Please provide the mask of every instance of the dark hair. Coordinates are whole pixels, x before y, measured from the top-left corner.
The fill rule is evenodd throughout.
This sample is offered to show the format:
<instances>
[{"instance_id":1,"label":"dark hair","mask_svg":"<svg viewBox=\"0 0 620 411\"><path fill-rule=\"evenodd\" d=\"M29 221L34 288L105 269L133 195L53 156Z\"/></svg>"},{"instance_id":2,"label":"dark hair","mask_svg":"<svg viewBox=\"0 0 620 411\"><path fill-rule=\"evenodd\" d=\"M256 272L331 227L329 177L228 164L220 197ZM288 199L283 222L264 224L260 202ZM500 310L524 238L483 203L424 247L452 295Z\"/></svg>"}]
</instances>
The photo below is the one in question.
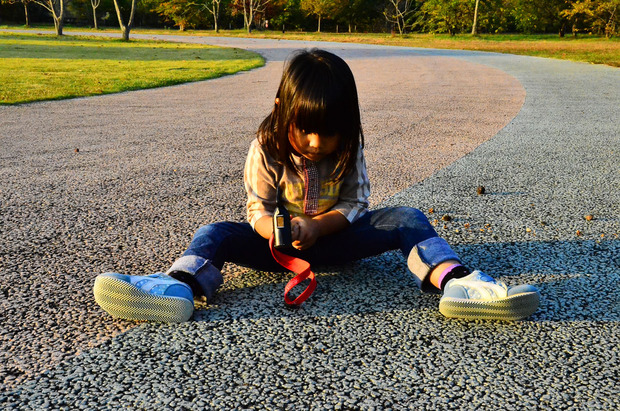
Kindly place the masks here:
<instances>
[{"instance_id":1,"label":"dark hair","mask_svg":"<svg viewBox=\"0 0 620 411\"><path fill-rule=\"evenodd\" d=\"M339 147L335 153L338 160L332 178L341 179L354 168L359 148L364 143L356 85L353 75L348 65L340 57L323 50L313 49L297 52L285 67L276 96L279 102L261 124L258 131L259 143L265 146L268 153L281 164L295 171L291 156L293 151L289 141L288 133L291 124L306 132L314 132L325 135L339 134Z\"/></svg>"}]
</instances>

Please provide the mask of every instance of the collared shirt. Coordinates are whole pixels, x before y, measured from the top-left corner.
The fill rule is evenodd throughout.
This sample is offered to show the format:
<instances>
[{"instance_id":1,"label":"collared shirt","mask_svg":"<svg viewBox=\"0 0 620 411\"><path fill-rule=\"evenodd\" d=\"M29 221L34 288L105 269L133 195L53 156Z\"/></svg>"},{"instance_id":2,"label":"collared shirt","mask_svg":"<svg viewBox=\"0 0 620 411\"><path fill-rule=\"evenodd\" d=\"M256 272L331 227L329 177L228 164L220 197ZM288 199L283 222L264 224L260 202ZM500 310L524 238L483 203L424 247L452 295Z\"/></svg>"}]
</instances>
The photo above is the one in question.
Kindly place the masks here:
<instances>
[{"instance_id":1,"label":"collared shirt","mask_svg":"<svg viewBox=\"0 0 620 411\"><path fill-rule=\"evenodd\" d=\"M293 155L293 162L302 174L278 165L256 138L250 146L244 169L244 182L247 195L247 218L252 227L262 216L272 216L276 206L276 191L280 172L283 173L279 182L283 198L284 205L293 217L305 214L310 216L317 215L333 210L340 212L351 224L367 212L370 187L363 152L360 146L354 169L338 182L330 178L336 166L336 158L329 156L316 163L308 160L301 156Z\"/></svg>"}]
</instances>

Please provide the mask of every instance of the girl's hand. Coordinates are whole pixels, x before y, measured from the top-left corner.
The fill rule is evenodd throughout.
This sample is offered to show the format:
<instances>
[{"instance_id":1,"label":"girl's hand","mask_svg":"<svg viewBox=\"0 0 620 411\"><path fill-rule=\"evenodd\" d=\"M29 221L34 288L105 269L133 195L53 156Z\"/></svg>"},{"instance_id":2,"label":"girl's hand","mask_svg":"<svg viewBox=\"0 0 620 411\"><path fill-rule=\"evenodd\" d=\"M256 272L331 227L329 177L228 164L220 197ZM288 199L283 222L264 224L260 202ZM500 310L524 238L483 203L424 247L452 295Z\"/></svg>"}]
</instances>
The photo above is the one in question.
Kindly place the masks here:
<instances>
[{"instance_id":1,"label":"girl's hand","mask_svg":"<svg viewBox=\"0 0 620 411\"><path fill-rule=\"evenodd\" d=\"M304 250L310 248L320 236L320 229L318 221L313 220L311 217L305 216L299 216L291 219L292 243L293 247L299 250Z\"/></svg>"}]
</instances>

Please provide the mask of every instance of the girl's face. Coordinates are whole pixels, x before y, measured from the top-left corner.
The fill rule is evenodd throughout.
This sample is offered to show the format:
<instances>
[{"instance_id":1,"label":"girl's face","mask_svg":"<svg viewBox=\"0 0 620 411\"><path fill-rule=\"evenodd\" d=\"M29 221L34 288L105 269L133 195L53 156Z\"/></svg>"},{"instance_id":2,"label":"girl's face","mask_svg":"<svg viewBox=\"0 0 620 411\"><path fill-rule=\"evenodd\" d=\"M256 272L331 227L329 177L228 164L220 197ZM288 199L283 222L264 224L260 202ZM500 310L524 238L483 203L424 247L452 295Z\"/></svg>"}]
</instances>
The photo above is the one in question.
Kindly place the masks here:
<instances>
[{"instance_id":1,"label":"girl's face","mask_svg":"<svg viewBox=\"0 0 620 411\"><path fill-rule=\"evenodd\" d=\"M291 145L296 152L310 161L317 162L330 155L336 152L339 146L339 142L340 138L338 134L328 136L315 133L307 133L303 130L298 129L295 124L291 124L289 128L289 141Z\"/></svg>"}]
</instances>

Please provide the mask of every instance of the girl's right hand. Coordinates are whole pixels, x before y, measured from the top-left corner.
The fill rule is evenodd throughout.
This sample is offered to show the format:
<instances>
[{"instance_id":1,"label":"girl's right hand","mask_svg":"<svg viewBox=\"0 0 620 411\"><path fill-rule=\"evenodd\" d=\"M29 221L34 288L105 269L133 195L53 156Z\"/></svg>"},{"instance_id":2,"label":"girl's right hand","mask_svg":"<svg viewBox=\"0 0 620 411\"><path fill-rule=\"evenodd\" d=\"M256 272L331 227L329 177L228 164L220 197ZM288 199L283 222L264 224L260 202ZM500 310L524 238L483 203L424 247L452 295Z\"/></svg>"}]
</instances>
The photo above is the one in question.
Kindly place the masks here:
<instances>
[{"instance_id":1,"label":"girl's right hand","mask_svg":"<svg viewBox=\"0 0 620 411\"><path fill-rule=\"evenodd\" d=\"M292 242L293 247L299 250L304 250L310 248L316 241L320 235L320 231L318 222L307 216L298 216L291 219L291 231L293 243Z\"/></svg>"}]
</instances>

